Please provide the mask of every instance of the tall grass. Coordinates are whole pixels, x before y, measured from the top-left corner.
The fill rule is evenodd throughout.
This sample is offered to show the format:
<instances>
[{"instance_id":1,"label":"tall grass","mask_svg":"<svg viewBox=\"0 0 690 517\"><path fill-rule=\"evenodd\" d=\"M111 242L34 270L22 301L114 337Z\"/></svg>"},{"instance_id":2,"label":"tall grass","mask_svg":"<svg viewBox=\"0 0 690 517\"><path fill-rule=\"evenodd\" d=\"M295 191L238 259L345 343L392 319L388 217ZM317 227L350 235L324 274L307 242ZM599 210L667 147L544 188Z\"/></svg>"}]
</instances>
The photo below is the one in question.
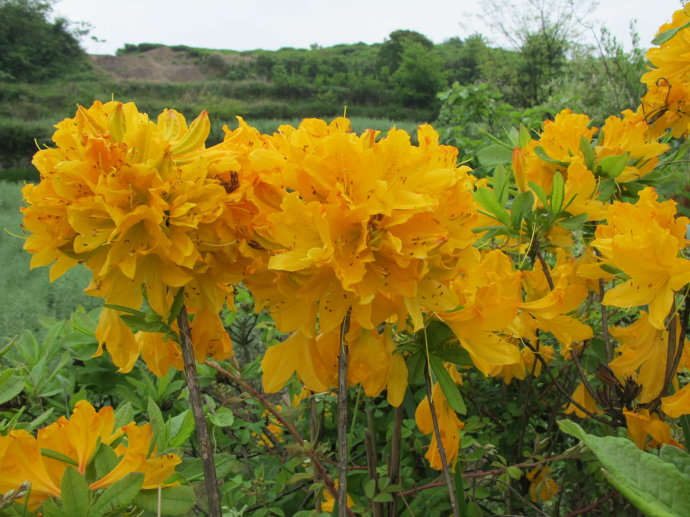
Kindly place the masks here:
<instances>
[{"instance_id":1,"label":"tall grass","mask_svg":"<svg viewBox=\"0 0 690 517\"><path fill-rule=\"evenodd\" d=\"M42 316L66 319L79 304L91 308L98 306L99 301L84 294L81 290L88 285L90 275L84 268L76 267L52 284L48 281L48 268L29 269L30 255L22 249L24 238L20 225L22 217L19 209L22 204L21 191L22 184L0 181L0 263L3 269L0 278L0 346L26 329L41 335L43 330L38 320Z\"/></svg>"}]
</instances>

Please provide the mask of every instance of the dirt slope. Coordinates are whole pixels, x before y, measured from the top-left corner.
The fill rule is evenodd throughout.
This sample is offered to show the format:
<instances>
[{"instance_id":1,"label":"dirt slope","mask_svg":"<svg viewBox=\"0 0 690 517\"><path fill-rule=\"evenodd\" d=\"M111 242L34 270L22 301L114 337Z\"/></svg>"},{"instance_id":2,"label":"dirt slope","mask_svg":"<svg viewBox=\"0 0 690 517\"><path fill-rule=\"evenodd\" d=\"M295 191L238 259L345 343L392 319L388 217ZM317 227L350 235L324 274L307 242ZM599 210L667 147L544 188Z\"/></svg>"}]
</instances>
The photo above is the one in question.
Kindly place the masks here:
<instances>
[{"instance_id":1,"label":"dirt slope","mask_svg":"<svg viewBox=\"0 0 690 517\"><path fill-rule=\"evenodd\" d=\"M161 47L140 54L119 56L101 55L93 55L89 56L95 66L102 69L117 79L159 82L183 82L200 81L206 79L205 75L190 56L184 52L176 52L167 47Z\"/></svg>"}]
</instances>

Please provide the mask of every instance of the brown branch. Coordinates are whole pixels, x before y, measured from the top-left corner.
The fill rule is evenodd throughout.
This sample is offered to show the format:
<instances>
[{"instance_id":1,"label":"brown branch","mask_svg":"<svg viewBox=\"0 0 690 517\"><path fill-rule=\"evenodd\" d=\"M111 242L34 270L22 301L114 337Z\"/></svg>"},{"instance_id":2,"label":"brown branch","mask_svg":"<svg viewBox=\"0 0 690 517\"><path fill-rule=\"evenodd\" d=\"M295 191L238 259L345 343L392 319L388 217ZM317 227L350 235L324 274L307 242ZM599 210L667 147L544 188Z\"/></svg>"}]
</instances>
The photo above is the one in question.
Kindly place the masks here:
<instances>
[{"instance_id":1,"label":"brown branch","mask_svg":"<svg viewBox=\"0 0 690 517\"><path fill-rule=\"evenodd\" d=\"M533 240L533 246L534 252L538 259L540 263L548 284L549 288L553 291L555 287L547 264L543 256L539 242L538 238L535 236Z\"/></svg>"},{"instance_id":2,"label":"brown branch","mask_svg":"<svg viewBox=\"0 0 690 517\"><path fill-rule=\"evenodd\" d=\"M388 467L388 476L392 484L400 484L400 479L401 439L403 414L402 404L394 409L394 421L391 439L391 449ZM389 515L393 516L397 516L397 501L395 493L389 507Z\"/></svg>"},{"instance_id":3,"label":"brown branch","mask_svg":"<svg viewBox=\"0 0 690 517\"><path fill-rule=\"evenodd\" d=\"M618 491L614 489L606 495L589 505L585 507L575 510L563 517L575 517L582 514L589 512L618 494Z\"/></svg>"},{"instance_id":4,"label":"brown branch","mask_svg":"<svg viewBox=\"0 0 690 517\"><path fill-rule=\"evenodd\" d=\"M338 517L345 517L347 508L347 474L348 452L347 413L347 374L348 352L346 344L346 336L349 330L350 316L349 309L340 326L338 365L338 470L339 476L338 495Z\"/></svg>"},{"instance_id":5,"label":"brown branch","mask_svg":"<svg viewBox=\"0 0 690 517\"><path fill-rule=\"evenodd\" d=\"M187 308L183 305L177 319L184 369L184 375L189 391L189 399L195 423L195 427L204 474L204 479L208 501L208 514L212 517L221 517L220 495L213 456L213 451L204 414L201 392L191 338Z\"/></svg>"},{"instance_id":6,"label":"brown branch","mask_svg":"<svg viewBox=\"0 0 690 517\"><path fill-rule=\"evenodd\" d=\"M305 454L309 457L324 483L330 494L336 499L338 498L338 491L329 475L327 473L319 457L313 449L308 447L304 439L296 428L284 418L271 402L252 385L252 384L222 367L214 361L207 359L205 363L213 369L220 373L246 391L263 405L265 409L271 413L276 419L298 443L303 449ZM348 517L355 517L348 507Z\"/></svg>"},{"instance_id":7,"label":"brown branch","mask_svg":"<svg viewBox=\"0 0 690 517\"><path fill-rule=\"evenodd\" d=\"M571 396L555 378L548 367L548 363L537 352L535 348L526 341L522 342L535 353L535 357L542 363L543 369L547 374L556 388L574 405L584 413L593 419L609 426L614 426L614 422L598 416L590 411L578 402L574 400Z\"/></svg>"},{"instance_id":8,"label":"brown branch","mask_svg":"<svg viewBox=\"0 0 690 517\"><path fill-rule=\"evenodd\" d=\"M370 405L365 400L365 411L367 419L367 427L365 431L365 444L367 463L369 478L375 481L375 487L378 487L377 459L376 440L376 430L373 412ZM374 517L383 517L383 507L381 503L376 502L372 502L372 512ZM378 488L374 491L377 492Z\"/></svg>"}]
</instances>

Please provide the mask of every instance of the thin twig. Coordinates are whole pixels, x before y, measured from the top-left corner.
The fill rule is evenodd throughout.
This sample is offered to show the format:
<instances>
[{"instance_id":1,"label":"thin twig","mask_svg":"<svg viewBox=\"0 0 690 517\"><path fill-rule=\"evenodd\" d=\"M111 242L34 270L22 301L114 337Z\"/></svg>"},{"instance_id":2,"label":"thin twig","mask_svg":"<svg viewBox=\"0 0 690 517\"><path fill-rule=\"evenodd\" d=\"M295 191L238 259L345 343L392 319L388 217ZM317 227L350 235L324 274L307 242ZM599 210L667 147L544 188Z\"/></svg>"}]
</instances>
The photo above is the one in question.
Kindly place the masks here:
<instances>
[{"instance_id":1,"label":"thin twig","mask_svg":"<svg viewBox=\"0 0 690 517\"><path fill-rule=\"evenodd\" d=\"M276 419L298 443L302 447L305 454L309 457L324 483L330 494L337 500L338 492L333 481L327 473L319 457L311 447L308 447L304 439L296 428L284 418L271 402L250 383L242 378L225 369L215 362L211 360L207 359L205 363L213 369L220 373L246 391L263 405ZM355 515L348 509L348 517L355 517Z\"/></svg>"},{"instance_id":2,"label":"thin twig","mask_svg":"<svg viewBox=\"0 0 690 517\"><path fill-rule=\"evenodd\" d=\"M339 476L338 495L338 517L345 517L347 508L347 474L348 452L347 407L347 374L348 352L346 344L346 336L349 330L350 316L349 309L341 324L339 342L338 371L338 470Z\"/></svg>"},{"instance_id":3,"label":"thin twig","mask_svg":"<svg viewBox=\"0 0 690 517\"><path fill-rule=\"evenodd\" d=\"M203 404L192 344L187 308L183 305L177 319L182 354L184 366L184 375L189 391L189 399L195 423L195 427L204 474L204 479L208 501L208 512L211 517L221 517L220 493L217 480L212 448L204 413Z\"/></svg>"},{"instance_id":4,"label":"thin twig","mask_svg":"<svg viewBox=\"0 0 690 517\"><path fill-rule=\"evenodd\" d=\"M396 485L400 483L401 438L402 432L403 409L402 404L394 409L394 421L391 438L391 449L388 467L388 476L392 484ZM388 515L393 516L397 516L397 496L394 494L389 506L389 511Z\"/></svg>"},{"instance_id":5,"label":"thin twig","mask_svg":"<svg viewBox=\"0 0 690 517\"><path fill-rule=\"evenodd\" d=\"M443 474L449 495L452 513L454 517L460 517L453 481L442 440L439 426L438 417L435 410L435 405L433 402L429 361L427 360L425 367L425 376L426 392L430 410L434 433L437 442L437 446L441 461Z\"/></svg>"},{"instance_id":6,"label":"thin twig","mask_svg":"<svg viewBox=\"0 0 690 517\"><path fill-rule=\"evenodd\" d=\"M582 514L589 512L618 494L618 491L614 489L606 495L587 506L573 511L565 516L563 517L575 517Z\"/></svg>"},{"instance_id":7,"label":"thin twig","mask_svg":"<svg viewBox=\"0 0 690 517\"><path fill-rule=\"evenodd\" d=\"M367 463L369 478L374 481L376 487L378 486L377 460L376 439L376 430L373 412L370 405L365 400L365 411L367 423L367 427L365 431L365 443ZM383 507L381 503L376 502L372 502L372 512L374 517L383 517ZM377 487L374 493L378 491Z\"/></svg>"}]
</instances>

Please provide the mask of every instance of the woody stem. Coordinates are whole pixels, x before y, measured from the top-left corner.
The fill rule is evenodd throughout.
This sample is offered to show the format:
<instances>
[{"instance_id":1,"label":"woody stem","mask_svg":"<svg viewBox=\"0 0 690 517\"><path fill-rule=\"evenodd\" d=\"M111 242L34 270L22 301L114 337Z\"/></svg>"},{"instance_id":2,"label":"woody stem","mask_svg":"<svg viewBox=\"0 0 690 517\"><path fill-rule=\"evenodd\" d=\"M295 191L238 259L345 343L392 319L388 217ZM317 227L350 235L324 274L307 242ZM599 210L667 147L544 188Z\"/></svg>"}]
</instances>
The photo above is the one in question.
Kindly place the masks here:
<instances>
[{"instance_id":1,"label":"woody stem","mask_svg":"<svg viewBox=\"0 0 690 517\"><path fill-rule=\"evenodd\" d=\"M345 517L347 513L347 474L348 452L347 413L347 372L348 352L345 340L349 330L350 318L350 311L348 311L341 324L340 331L338 363L338 471L339 475L338 496L338 517Z\"/></svg>"},{"instance_id":2,"label":"woody stem","mask_svg":"<svg viewBox=\"0 0 690 517\"><path fill-rule=\"evenodd\" d=\"M204 414L203 404L192 344L187 308L183 305L177 318L184 368L184 375L189 391L189 397L195 424L195 428L203 467L205 483L208 501L208 515L212 517L221 517L221 511L220 496L213 456L213 451Z\"/></svg>"},{"instance_id":3,"label":"woody stem","mask_svg":"<svg viewBox=\"0 0 690 517\"><path fill-rule=\"evenodd\" d=\"M449 495L452 513L453 517L460 517L459 508L457 502L452 476L449 467L444 447L442 441L438 419L432 397L431 377L428 360L424 369L425 375L426 393L429 405L434 432L441 461L443 473Z\"/></svg>"}]
</instances>

